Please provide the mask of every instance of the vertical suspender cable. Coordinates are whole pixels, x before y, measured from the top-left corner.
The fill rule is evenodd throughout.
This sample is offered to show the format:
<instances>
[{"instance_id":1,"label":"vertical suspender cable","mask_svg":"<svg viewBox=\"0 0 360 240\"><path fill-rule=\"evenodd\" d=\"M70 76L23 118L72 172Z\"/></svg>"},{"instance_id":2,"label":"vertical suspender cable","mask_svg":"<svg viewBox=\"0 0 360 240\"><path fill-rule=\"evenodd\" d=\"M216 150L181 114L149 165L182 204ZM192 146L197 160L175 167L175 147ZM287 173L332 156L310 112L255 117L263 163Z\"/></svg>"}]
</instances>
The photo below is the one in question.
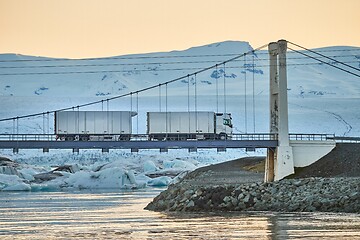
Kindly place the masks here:
<instances>
[{"instance_id":1,"label":"vertical suspender cable","mask_svg":"<svg viewBox=\"0 0 360 240\"><path fill-rule=\"evenodd\" d=\"M188 112L190 112L190 79L188 74L187 79L187 100L188 108Z\"/></svg>"},{"instance_id":2,"label":"vertical suspender cable","mask_svg":"<svg viewBox=\"0 0 360 240\"><path fill-rule=\"evenodd\" d=\"M132 115L133 109L133 102L132 98L133 92L130 92L130 111ZM132 126L131 132L134 132L132 131L133 129L133 127Z\"/></svg>"},{"instance_id":3,"label":"vertical suspender cable","mask_svg":"<svg viewBox=\"0 0 360 240\"><path fill-rule=\"evenodd\" d=\"M187 99L188 101L188 131L190 134L191 130L191 126L190 128L191 123L190 116L190 76L188 73L187 80L188 85L187 87L187 91L188 97L187 95L188 99Z\"/></svg>"},{"instance_id":4,"label":"vertical suspender cable","mask_svg":"<svg viewBox=\"0 0 360 240\"><path fill-rule=\"evenodd\" d=\"M247 79L246 70L247 72L246 66L247 68L246 59L246 54L244 54L244 103L245 119L244 124L245 122L245 133L247 133Z\"/></svg>"},{"instance_id":5,"label":"vertical suspender cable","mask_svg":"<svg viewBox=\"0 0 360 240\"><path fill-rule=\"evenodd\" d=\"M226 96L226 71L225 64L224 62L223 68L224 72L223 70L223 81L224 87L223 85L224 90L223 88L224 94L224 114L228 113L227 112Z\"/></svg>"},{"instance_id":6,"label":"vertical suspender cable","mask_svg":"<svg viewBox=\"0 0 360 240\"><path fill-rule=\"evenodd\" d=\"M195 73L194 78L194 101L195 117L195 131L197 134L198 130L198 119L197 104L197 76Z\"/></svg>"},{"instance_id":7,"label":"vertical suspender cable","mask_svg":"<svg viewBox=\"0 0 360 240\"><path fill-rule=\"evenodd\" d=\"M43 113L43 134L45 134L45 113Z\"/></svg>"},{"instance_id":8,"label":"vertical suspender cable","mask_svg":"<svg viewBox=\"0 0 360 240\"><path fill-rule=\"evenodd\" d=\"M16 120L16 133L18 136L19 132L19 117L17 117Z\"/></svg>"},{"instance_id":9,"label":"vertical suspender cable","mask_svg":"<svg viewBox=\"0 0 360 240\"><path fill-rule=\"evenodd\" d=\"M109 107L109 103L108 99L106 99L107 105L107 133L110 134L110 116Z\"/></svg>"},{"instance_id":10,"label":"vertical suspender cable","mask_svg":"<svg viewBox=\"0 0 360 240\"><path fill-rule=\"evenodd\" d=\"M74 113L76 117L75 120L75 133L79 133L78 132L79 126L78 128L79 124L79 114L78 109L79 111L78 107L74 108L73 109Z\"/></svg>"},{"instance_id":11,"label":"vertical suspender cable","mask_svg":"<svg viewBox=\"0 0 360 240\"><path fill-rule=\"evenodd\" d=\"M136 109L137 115L136 114L137 125L137 134L139 134L139 102L138 91L136 94L137 101L136 102L136 107L137 111Z\"/></svg>"},{"instance_id":12,"label":"vertical suspender cable","mask_svg":"<svg viewBox=\"0 0 360 240\"><path fill-rule=\"evenodd\" d=\"M166 120L166 138L167 140L168 130L168 126L169 128L168 123L168 86L166 82L165 87L165 104Z\"/></svg>"},{"instance_id":13,"label":"vertical suspender cable","mask_svg":"<svg viewBox=\"0 0 360 240\"><path fill-rule=\"evenodd\" d=\"M133 106L132 95L134 93L130 92L130 109L131 113L133 110Z\"/></svg>"},{"instance_id":14,"label":"vertical suspender cable","mask_svg":"<svg viewBox=\"0 0 360 240\"><path fill-rule=\"evenodd\" d=\"M252 88L253 88L252 98L253 104L252 102L253 108L253 132L255 133L256 131L255 126L256 128L255 119L255 70L254 55L252 57L252 65L253 69L252 67L253 72L252 81Z\"/></svg>"},{"instance_id":15,"label":"vertical suspender cable","mask_svg":"<svg viewBox=\"0 0 360 240\"><path fill-rule=\"evenodd\" d=\"M15 134L16 130L15 132L15 118L13 118L13 129L12 133Z\"/></svg>"},{"instance_id":16,"label":"vertical suspender cable","mask_svg":"<svg viewBox=\"0 0 360 240\"><path fill-rule=\"evenodd\" d=\"M161 84L159 84L159 112L163 111L162 110L161 107L162 109L161 104Z\"/></svg>"},{"instance_id":17,"label":"vertical suspender cable","mask_svg":"<svg viewBox=\"0 0 360 240\"><path fill-rule=\"evenodd\" d=\"M101 105L102 111L104 110L103 105L103 101L105 100L101 100L101 103L102 107Z\"/></svg>"},{"instance_id":18,"label":"vertical suspender cable","mask_svg":"<svg viewBox=\"0 0 360 240\"><path fill-rule=\"evenodd\" d=\"M215 65L216 71L215 77L216 81L216 111L218 114L219 110L219 93L218 80L219 76L218 75L218 66L217 64Z\"/></svg>"},{"instance_id":19,"label":"vertical suspender cable","mask_svg":"<svg viewBox=\"0 0 360 240\"><path fill-rule=\"evenodd\" d=\"M50 115L48 111L47 114L47 133L50 134Z\"/></svg>"}]
</instances>

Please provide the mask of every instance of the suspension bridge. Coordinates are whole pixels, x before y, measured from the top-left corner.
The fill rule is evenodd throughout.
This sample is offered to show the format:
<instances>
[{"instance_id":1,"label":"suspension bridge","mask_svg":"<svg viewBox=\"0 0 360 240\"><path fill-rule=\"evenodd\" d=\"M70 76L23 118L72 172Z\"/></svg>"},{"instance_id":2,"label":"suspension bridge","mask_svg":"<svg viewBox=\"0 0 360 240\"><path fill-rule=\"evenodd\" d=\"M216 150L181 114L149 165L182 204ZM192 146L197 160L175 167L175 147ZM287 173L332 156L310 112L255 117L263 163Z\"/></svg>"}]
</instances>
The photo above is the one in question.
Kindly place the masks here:
<instances>
[{"instance_id":1,"label":"suspension bridge","mask_svg":"<svg viewBox=\"0 0 360 240\"><path fill-rule=\"evenodd\" d=\"M294 172L294 167L300 167L309 165L328 153L335 147L337 137L331 134L289 134L288 117L287 86L287 69L286 54L288 49L332 67L360 78L359 69L350 65L285 40L279 40L248 52L237 55L227 60L165 82L124 94L75 106L37 113L0 119L0 124L6 122L12 122L13 130L11 134L0 134L0 149L13 149L13 153L18 153L20 149L43 149L43 152L47 152L51 149L71 149L76 153L83 149L100 149L104 152L109 152L110 149L129 149L133 152L137 152L141 149L158 149L162 152L166 152L170 149L187 149L190 153L202 148L213 148L220 152L230 148L244 148L248 150L253 150L257 148L263 148L268 149L266 164L266 170L265 181L271 181L280 179ZM24 134L19 132L19 121L43 117L43 129L50 129L50 118L59 112L70 111L77 111L93 105L101 105L102 111L109 111L109 103L117 99L130 98L130 110L139 113L139 94L152 90L158 89L159 95L159 112L168 113L168 89L173 83L182 81L187 83L187 112L192 111L196 112L200 111L197 101L198 90L197 76L207 71L215 71L217 75L221 69L222 76L216 77L216 113L220 113L219 98L222 97L223 105L222 109L224 114L228 113L227 104L227 69L231 68L230 64L244 58L244 66L251 67L254 74L254 62L246 63L246 57L253 56L264 47L268 47L269 61L269 79L270 101L269 108L270 112L269 121L270 128L268 133L255 133L255 110L254 85L252 98L254 133L246 133L226 132L226 138L220 138L215 134L211 137L204 138L204 134L195 127L194 138L184 138L184 135L171 133L171 138L167 130L168 119L164 122L166 129L164 139L152 139L149 133L139 133L139 118L136 116L136 134L130 132L129 137L120 141L112 138L97 140L83 139L79 138L69 141L60 138L55 134L45 131L41 134L31 133ZM190 87L193 92L194 104L191 110ZM304 51L295 50L287 45L303 49ZM248 111L245 98L245 116ZM248 126L247 117L245 117L245 128ZM221 94L219 84L223 85ZM323 59L332 60L332 64ZM245 78L245 92L247 87ZM108 135L105 130L103 136ZM195 119L194 125L198 124ZM162 102L165 97L165 104Z\"/></svg>"}]
</instances>

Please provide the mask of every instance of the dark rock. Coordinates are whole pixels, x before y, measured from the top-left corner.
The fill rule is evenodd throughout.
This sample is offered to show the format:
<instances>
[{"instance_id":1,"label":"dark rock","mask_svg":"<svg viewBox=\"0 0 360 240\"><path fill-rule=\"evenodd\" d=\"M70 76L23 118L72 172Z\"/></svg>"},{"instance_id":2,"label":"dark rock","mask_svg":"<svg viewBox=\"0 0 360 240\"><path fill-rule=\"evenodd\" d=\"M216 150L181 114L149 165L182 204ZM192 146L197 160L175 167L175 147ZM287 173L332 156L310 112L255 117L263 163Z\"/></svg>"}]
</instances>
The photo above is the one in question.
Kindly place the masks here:
<instances>
[{"instance_id":1,"label":"dark rock","mask_svg":"<svg viewBox=\"0 0 360 240\"><path fill-rule=\"evenodd\" d=\"M49 181L61 176L64 176L61 173L57 172L49 172L47 173L42 173L34 175L35 182L40 183L47 181Z\"/></svg>"}]
</instances>

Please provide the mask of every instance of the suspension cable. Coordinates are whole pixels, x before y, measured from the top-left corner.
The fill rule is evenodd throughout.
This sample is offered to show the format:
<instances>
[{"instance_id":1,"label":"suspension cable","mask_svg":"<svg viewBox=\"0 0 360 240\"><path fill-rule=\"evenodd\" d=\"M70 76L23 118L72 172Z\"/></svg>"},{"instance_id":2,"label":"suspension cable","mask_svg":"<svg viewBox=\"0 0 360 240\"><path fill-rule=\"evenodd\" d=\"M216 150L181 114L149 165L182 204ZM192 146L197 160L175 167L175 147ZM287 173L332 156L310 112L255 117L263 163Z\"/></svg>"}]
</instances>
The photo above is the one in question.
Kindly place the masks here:
<instances>
[{"instance_id":1,"label":"suspension cable","mask_svg":"<svg viewBox=\"0 0 360 240\"><path fill-rule=\"evenodd\" d=\"M199 70L190 74L176 78L163 83L161 84L168 84L182 80L187 77L187 75L192 76L209 70L215 68L215 64L211 66L207 67ZM243 53L220 63L218 64L223 64L234 61L246 55L248 53ZM132 92L124 94L120 95L105 99L108 101L111 101L120 98L128 96L133 94ZM85 107L100 103L104 100L100 100L96 101L90 102L80 105L76 106L78 107ZM74 108L75 107L65 107L67 108L63 108L55 110L49 111L49 113L53 113L57 112L70 110ZM41 113L30 114L28 115L18 116L15 118L26 118L38 116L42 114L42 111ZM138 90L137 92L144 92L155 88L159 86L158 84ZM264 48L267 47L267 44L264 45L248 52L249 53L253 52ZM14 119L14 117L10 117L12 118L6 118L0 119L0 122Z\"/></svg>"},{"instance_id":2,"label":"suspension cable","mask_svg":"<svg viewBox=\"0 0 360 240\"><path fill-rule=\"evenodd\" d=\"M360 69L347 64L339 61L335 59L319 53L310 49L306 48L294 43L287 41L289 43L293 45L308 51L321 56L325 58L329 59L339 64L341 64L347 67L351 68L355 70L360 71Z\"/></svg>"},{"instance_id":3,"label":"suspension cable","mask_svg":"<svg viewBox=\"0 0 360 240\"><path fill-rule=\"evenodd\" d=\"M316 60L320 62L328 65L335 68L348 73L355 76L360 77L360 75L347 70L342 68L329 63L321 60L317 58L311 56L307 54L301 52L297 50L293 49L289 47L287 48L293 51L308 57Z\"/></svg>"}]
</instances>

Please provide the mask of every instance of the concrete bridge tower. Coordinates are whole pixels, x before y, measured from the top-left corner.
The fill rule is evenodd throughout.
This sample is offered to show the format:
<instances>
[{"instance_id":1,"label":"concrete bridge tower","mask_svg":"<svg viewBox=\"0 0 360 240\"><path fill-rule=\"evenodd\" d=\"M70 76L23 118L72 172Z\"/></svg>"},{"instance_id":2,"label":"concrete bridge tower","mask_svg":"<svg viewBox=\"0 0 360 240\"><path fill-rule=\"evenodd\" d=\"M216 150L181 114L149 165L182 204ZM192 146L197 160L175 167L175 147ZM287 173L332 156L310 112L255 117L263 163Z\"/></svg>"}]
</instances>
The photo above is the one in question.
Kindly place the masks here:
<instances>
[{"instance_id":1,"label":"concrete bridge tower","mask_svg":"<svg viewBox=\"0 0 360 240\"><path fill-rule=\"evenodd\" d=\"M278 147L274 149L268 149L266 161L265 181L267 182L281 179L293 173L294 173L294 168L293 151L290 145L289 135L288 116L287 85L287 71L286 62L287 40L278 40L280 41L270 43L268 47L270 59L270 133L278 135Z\"/></svg>"},{"instance_id":2,"label":"concrete bridge tower","mask_svg":"<svg viewBox=\"0 0 360 240\"><path fill-rule=\"evenodd\" d=\"M268 149L265 167L265 182L269 182L283 179L285 177L294 173L294 167L304 167L313 163L331 151L336 145L335 140L321 139L317 141L313 140L290 140L289 135L288 112L287 81L287 67L286 63L287 41L285 40L280 40L277 42L273 42L268 45L269 56L270 60L270 133L277 135L278 145L276 148Z\"/></svg>"}]
</instances>

